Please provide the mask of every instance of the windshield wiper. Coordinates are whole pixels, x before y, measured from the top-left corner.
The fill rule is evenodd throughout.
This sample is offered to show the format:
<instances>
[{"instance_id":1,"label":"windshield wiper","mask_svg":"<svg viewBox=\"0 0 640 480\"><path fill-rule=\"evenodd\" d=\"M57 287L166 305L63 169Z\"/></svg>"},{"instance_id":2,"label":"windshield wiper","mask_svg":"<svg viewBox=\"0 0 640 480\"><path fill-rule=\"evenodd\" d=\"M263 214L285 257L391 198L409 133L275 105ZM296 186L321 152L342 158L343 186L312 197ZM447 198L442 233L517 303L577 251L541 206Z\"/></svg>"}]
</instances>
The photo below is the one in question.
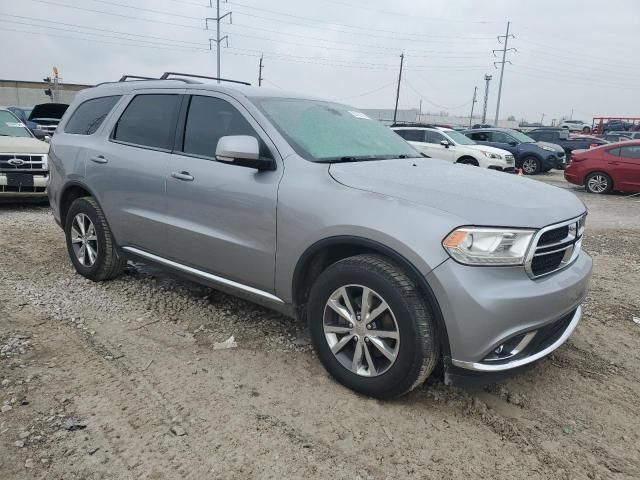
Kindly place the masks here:
<instances>
[{"instance_id":1,"label":"windshield wiper","mask_svg":"<svg viewBox=\"0 0 640 480\"><path fill-rule=\"evenodd\" d=\"M369 161L380 160L397 159L416 158L420 157L410 157L405 154L401 154L397 155L377 155L355 156L348 156L327 158L319 161L325 163L345 163L350 162Z\"/></svg>"}]
</instances>

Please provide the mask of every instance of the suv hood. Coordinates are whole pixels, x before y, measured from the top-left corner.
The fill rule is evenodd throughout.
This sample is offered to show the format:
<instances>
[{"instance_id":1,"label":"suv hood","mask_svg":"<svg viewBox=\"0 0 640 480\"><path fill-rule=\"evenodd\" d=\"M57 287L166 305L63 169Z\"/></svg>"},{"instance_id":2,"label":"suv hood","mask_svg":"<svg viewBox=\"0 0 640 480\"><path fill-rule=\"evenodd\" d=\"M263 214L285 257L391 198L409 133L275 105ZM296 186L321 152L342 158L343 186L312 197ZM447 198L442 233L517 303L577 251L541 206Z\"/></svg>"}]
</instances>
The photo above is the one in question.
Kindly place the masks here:
<instances>
[{"instance_id":1,"label":"suv hood","mask_svg":"<svg viewBox=\"0 0 640 480\"><path fill-rule=\"evenodd\" d=\"M69 106L68 104L52 103L47 103L41 104L35 106L29 116L28 120L32 121L35 119L61 119L63 115Z\"/></svg>"},{"instance_id":2,"label":"suv hood","mask_svg":"<svg viewBox=\"0 0 640 480\"><path fill-rule=\"evenodd\" d=\"M33 154L46 154L49 150L49 144L31 137L6 137L0 136L0 153L10 153Z\"/></svg>"},{"instance_id":3,"label":"suv hood","mask_svg":"<svg viewBox=\"0 0 640 480\"><path fill-rule=\"evenodd\" d=\"M455 215L461 219L461 224L472 225L538 228L575 217L585 212L585 206L575 195L565 190L523 177L495 171L432 159L395 159L391 160L330 164L329 173L338 182L349 187L402 199Z\"/></svg>"},{"instance_id":4,"label":"suv hood","mask_svg":"<svg viewBox=\"0 0 640 480\"><path fill-rule=\"evenodd\" d=\"M477 144L475 145L465 145L465 147L468 147L482 152L482 151L490 153L498 154L504 157L507 155L513 156L512 155L509 151L502 149L485 145Z\"/></svg>"},{"instance_id":5,"label":"suv hood","mask_svg":"<svg viewBox=\"0 0 640 480\"><path fill-rule=\"evenodd\" d=\"M564 149L560 146L557 144L552 143L548 142L547 142L540 141L535 143L540 147L544 146L552 148L557 152L562 152L564 156Z\"/></svg>"}]
</instances>

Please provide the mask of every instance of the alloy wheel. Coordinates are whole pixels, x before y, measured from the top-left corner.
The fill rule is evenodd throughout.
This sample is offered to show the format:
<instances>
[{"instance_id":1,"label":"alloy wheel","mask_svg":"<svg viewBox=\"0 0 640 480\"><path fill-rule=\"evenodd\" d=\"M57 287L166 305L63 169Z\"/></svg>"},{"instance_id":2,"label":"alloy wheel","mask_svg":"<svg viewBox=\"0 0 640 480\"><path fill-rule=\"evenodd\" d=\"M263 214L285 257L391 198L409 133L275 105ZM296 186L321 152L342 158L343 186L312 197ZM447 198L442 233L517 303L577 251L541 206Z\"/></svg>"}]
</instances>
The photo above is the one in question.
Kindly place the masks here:
<instances>
[{"instance_id":1,"label":"alloy wheel","mask_svg":"<svg viewBox=\"0 0 640 480\"><path fill-rule=\"evenodd\" d=\"M78 213L73 220L71 228L71 243L76 257L80 264L86 267L90 267L94 265L97 259L98 253L98 241L94 225L89 217L83 213Z\"/></svg>"},{"instance_id":2,"label":"alloy wheel","mask_svg":"<svg viewBox=\"0 0 640 480\"><path fill-rule=\"evenodd\" d=\"M532 174L536 172L537 170L537 163L536 159L528 158L523 161L522 169L523 167L524 172L528 174Z\"/></svg>"},{"instance_id":3,"label":"alloy wheel","mask_svg":"<svg viewBox=\"0 0 640 480\"><path fill-rule=\"evenodd\" d=\"M400 344L400 334L394 314L388 304L378 293L363 285L347 285L337 289L329 298L326 304L323 317L324 336L332 353L342 366L359 376L372 377L385 373L396 361Z\"/></svg>"},{"instance_id":4,"label":"alloy wheel","mask_svg":"<svg viewBox=\"0 0 640 480\"><path fill-rule=\"evenodd\" d=\"M603 193L607 190L608 186L608 179L603 175L596 174L589 178L588 182L588 186L591 191L595 193Z\"/></svg>"}]
</instances>

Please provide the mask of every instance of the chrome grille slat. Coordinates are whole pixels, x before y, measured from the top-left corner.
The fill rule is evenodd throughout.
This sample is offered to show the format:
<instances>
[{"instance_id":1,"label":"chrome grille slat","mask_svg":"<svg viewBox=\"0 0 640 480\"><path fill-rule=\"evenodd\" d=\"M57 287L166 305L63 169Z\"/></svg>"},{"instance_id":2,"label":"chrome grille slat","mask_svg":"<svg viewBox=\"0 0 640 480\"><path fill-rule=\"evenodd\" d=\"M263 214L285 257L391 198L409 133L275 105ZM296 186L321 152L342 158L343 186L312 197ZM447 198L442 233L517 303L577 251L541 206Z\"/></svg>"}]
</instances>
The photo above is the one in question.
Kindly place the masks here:
<instances>
[{"instance_id":1,"label":"chrome grille slat","mask_svg":"<svg viewBox=\"0 0 640 480\"><path fill-rule=\"evenodd\" d=\"M585 214L576 218L543 228L536 234L525 264L525 269L531 278L539 278L556 272L570 265L577 257L581 248ZM551 243L546 243L551 239Z\"/></svg>"},{"instance_id":2,"label":"chrome grille slat","mask_svg":"<svg viewBox=\"0 0 640 480\"><path fill-rule=\"evenodd\" d=\"M0 173L14 173L18 172L37 173L44 173L48 172L46 154L10 154L4 153L0 155ZM17 163L22 162L21 165Z\"/></svg>"}]
</instances>

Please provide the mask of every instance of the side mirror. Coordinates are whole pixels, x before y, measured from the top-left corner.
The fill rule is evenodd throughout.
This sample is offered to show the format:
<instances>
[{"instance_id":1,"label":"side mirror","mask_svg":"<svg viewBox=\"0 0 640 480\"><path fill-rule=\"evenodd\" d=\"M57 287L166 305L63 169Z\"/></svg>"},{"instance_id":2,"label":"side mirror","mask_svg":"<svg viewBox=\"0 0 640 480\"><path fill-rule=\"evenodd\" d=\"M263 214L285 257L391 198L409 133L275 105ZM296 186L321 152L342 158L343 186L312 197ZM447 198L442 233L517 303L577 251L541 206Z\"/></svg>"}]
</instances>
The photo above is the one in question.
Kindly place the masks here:
<instances>
[{"instance_id":1,"label":"side mirror","mask_svg":"<svg viewBox=\"0 0 640 480\"><path fill-rule=\"evenodd\" d=\"M443 140L439 143L446 148L449 148L450 144L447 140Z\"/></svg>"},{"instance_id":2,"label":"side mirror","mask_svg":"<svg viewBox=\"0 0 640 480\"><path fill-rule=\"evenodd\" d=\"M44 130L38 128L34 128L32 131L33 135L39 140L47 141L46 140L46 138L47 136Z\"/></svg>"},{"instance_id":3,"label":"side mirror","mask_svg":"<svg viewBox=\"0 0 640 480\"><path fill-rule=\"evenodd\" d=\"M260 157L260 148L258 140L254 136L240 135L235 135L231 136L225 136L220 138L216 148L215 157L218 161L259 170L275 170L275 163L273 159Z\"/></svg>"},{"instance_id":4,"label":"side mirror","mask_svg":"<svg viewBox=\"0 0 640 480\"><path fill-rule=\"evenodd\" d=\"M518 142L514 141L512 141L508 143L509 145L514 147L518 145Z\"/></svg>"}]
</instances>

